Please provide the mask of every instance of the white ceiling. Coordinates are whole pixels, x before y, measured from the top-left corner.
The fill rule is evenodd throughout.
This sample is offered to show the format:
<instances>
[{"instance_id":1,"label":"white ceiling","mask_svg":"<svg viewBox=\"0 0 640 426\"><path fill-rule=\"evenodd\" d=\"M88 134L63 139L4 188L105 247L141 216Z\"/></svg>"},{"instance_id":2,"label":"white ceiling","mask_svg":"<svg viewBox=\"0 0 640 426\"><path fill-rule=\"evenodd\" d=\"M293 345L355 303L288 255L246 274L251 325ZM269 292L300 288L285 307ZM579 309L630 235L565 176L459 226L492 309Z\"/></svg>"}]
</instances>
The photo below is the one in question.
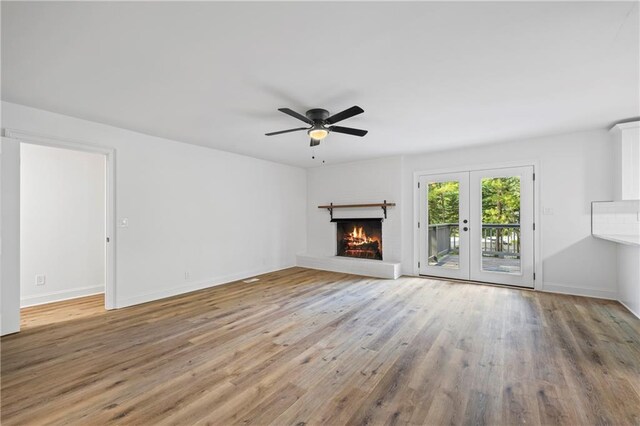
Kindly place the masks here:
<instances>
[{"instance_id":1,"label":"white ceiling","mask_svg":"<svg viewBox=\"0 0 640 426\"><path fill-rule=\"evenodd\" d=\"M637 2L508 3L330 2L186 3L2 2L2 99L167 138L305 167L316 165L320 159L332 163L390 155L430 151L604 127L616 121L640 116L640 85L639 8ZM267 137L263 133L305 125L276 110L286 106L302 113L312 107L323 107L334 113L353 105L360 105L366 112L340 124L370 130L364 139L332 133L316 151L317 160L311 160L308 136L303 132Z\"/></svg>"}]
</instances>

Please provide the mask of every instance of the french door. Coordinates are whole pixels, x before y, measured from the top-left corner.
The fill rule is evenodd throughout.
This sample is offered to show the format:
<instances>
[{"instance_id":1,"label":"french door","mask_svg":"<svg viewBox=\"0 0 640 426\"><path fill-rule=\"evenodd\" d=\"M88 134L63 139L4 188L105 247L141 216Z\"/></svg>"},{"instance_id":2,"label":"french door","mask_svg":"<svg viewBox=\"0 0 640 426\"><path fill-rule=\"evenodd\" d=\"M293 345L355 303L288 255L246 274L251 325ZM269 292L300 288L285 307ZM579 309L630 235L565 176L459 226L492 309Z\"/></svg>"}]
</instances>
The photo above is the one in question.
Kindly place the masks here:
<instances>
[{"instance_id":1,"label":"french door","mask_svg":"<svg viewBox=\"0 0 640 426\"><path fill-rule=\"evenodd\" d=\"M533 166L495 169L421 176L419 180L420 204L419 237L419 274L527 287L533 287L534 259Z\"/></svg>"}]
</instances>

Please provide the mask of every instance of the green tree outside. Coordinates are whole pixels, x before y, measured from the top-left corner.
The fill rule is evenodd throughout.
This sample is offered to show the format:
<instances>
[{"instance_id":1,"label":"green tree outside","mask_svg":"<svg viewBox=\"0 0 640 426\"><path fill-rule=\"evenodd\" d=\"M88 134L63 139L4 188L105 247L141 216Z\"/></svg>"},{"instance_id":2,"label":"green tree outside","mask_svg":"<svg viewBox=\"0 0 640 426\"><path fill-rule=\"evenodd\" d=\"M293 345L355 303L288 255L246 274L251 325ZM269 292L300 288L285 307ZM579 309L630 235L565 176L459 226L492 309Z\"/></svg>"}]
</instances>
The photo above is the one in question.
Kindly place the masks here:
<instances>
[{"instance_id":1,"label":"green tree outside","mask_svg":"<svg viewBox=\"0 0 640 426\"><path fill-rule=\"evenodd\" d=\"M520 177L499 177L497 178L486 178L482 179L482 201L483 223L502 224L510 224L519 223L520 217Z\"/></svg>"},{"instance_id":2,"label":"green tree outside","mask_svg":"<svg viewBox=\"0 0 640 426\"><path fill-rule=\"evenodd\" d=\"M516 177L500 177L496 178L482 178L482 217L483 223L500 224L508 224L519 223L520 217L520 179ZM459 223L459 184L456 180L449 182L437 182L429 183L428 192L429 224Z\"/></svg>"},{"instance_id":3,"label":"green tree outside","mask_svg":"<svg viewBox=\"0 0 640 426\"><path fill-rule=\"evenodd\" d=\"M458 223L459 219L459 182L454 181L448 182L437 182L429 183L428 192L429 224L435 224Z\"/></svg>"},{"instance_id":4,"label":"green tree outside","mask_svg":"<svg viewBox=\"0 0 640 426\"><path fill-rule=\"evenodd\" d=\"M481 179L482 207L482 220L484 224L520 224L520 177L494 177ZM430 225L439 224L459 224L459 184L456 180L448 182L434 182L428 184L428 216ZM497 228L495 232L497 251L502 251L504 232L513 232ZM513 238L519 253L519 229Z\"/></svg>"}]
</instances>

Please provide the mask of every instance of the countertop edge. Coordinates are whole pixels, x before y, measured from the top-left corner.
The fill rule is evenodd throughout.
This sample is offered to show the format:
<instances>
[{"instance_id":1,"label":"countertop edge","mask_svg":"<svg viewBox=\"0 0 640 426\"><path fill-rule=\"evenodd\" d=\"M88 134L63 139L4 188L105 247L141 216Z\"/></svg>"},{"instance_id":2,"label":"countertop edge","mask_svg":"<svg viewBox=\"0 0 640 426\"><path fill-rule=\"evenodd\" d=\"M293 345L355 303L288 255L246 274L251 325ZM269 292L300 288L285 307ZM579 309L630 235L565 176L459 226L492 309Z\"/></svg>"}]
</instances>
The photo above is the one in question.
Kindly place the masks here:
<instances>
[{"instance_id":1,"label":"countertop edge","mask_svg":"<svg viewBox=\"0 0 640 426\"><path fill-rule=\"evenodd\" d=\"M635 246L640 246L640 237L631 235L622 235L600 234L592 234L593 237L602 239L622 244L630 245Z\"/></svg>"}]
</instances>

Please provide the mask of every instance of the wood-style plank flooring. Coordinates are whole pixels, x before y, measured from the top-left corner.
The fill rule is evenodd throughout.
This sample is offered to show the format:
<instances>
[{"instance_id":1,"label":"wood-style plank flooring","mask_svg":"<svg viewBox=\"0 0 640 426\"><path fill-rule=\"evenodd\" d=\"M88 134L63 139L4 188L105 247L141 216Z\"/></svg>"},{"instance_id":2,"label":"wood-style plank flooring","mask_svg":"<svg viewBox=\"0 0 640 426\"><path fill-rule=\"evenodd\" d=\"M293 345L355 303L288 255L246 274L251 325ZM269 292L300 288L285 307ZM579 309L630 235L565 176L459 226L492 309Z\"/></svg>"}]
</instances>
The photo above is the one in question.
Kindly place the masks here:
<instances>
[{"instance_id":1,"label":"wood-style plank flooring","mask_svg":"<svg viewBox=\"0 0 640 426\"><path fill-rule=\"evenodd\" d=\"M46 325L31 325L20 333L2 338L1 424L212 424L216 425L465 424L640 424L640 321L616 302L489 286L404 277L394 281L294 268L261 276L260 282L249 284L239 282L116 311L97 311L92 315Z\"/></svg>"},{"instance_id":2,"label":"wood-style plank flooring","mask_svg":"<svg viewBox=\"0 0 640 426\"><path fill-rule=\"evenodd\" d=\"M50 325L59 323L93 316L105 313L104 293L65 301L29 307L21 309L21 330L23 331L35 327L39 327L45 325Z\"/></svg>"}]
</instances>

